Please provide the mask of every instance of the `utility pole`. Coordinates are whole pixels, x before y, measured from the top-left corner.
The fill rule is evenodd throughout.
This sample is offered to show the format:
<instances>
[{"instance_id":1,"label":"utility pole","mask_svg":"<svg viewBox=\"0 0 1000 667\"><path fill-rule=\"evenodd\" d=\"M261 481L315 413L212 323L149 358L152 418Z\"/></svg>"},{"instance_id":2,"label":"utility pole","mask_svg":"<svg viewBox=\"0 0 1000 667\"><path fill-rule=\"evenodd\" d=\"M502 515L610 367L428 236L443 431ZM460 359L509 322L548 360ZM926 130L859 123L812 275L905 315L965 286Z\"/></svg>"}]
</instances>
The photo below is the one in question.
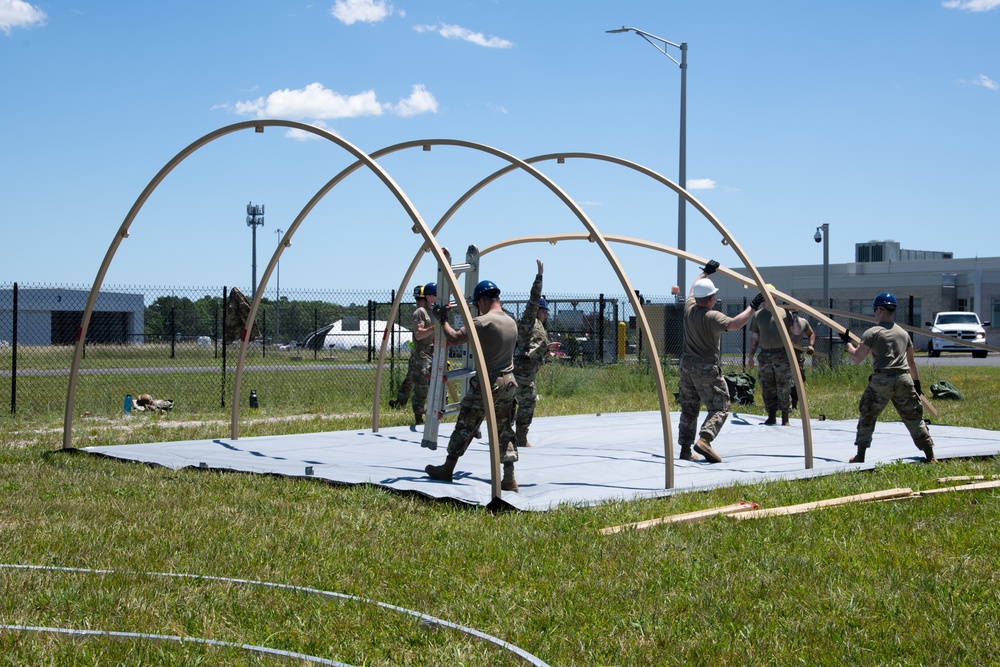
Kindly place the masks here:
<instances>
[{"instance_id":1,"label":"utility pole","mask_svg":"<svg viewBox=\"0 0 1000 667\"><path fill-rule=\"evenodd\" d=\"M264 225L264 205L260 205L254 206L251 201L247 206L247 214L246 223L252 230L252 289L251 298L255 298L257 283L256 272L257 268L256 257L256 227Z\"/></svg>"}]
</instances>

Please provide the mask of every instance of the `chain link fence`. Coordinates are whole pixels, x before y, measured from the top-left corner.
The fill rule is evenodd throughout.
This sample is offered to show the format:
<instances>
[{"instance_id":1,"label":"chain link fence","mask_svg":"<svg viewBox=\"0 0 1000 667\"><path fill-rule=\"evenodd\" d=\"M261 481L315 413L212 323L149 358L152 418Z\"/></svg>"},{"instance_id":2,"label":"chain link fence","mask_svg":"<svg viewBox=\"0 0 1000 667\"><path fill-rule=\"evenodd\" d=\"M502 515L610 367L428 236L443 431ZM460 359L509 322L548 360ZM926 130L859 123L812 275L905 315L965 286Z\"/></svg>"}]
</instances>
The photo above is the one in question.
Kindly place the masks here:
<instances>
[{"instance_id":1,"label":"chain link fence","mask_svg":"<svg viewBox=\"0 0 1000 667\"><path fill-rule=\"evenodd\" d=\"M175 410L189 416L228 415L240 344L225 337L227 287L105 286L99 294L87 333L75 400L75 413L112 417L123 412L125 395L174 400ZM260 335L249 345L241 390L240 402L246 407L253 391L260 405L300 414L369 416L375 377L375 367L394 293L393 289L362 291L288 289L263 296L256 320ZM0 283L0 404L16 415L55 417L64 411L73 352L90 288L85 286L21 285ZM648 349L630 302L623 295L546 294L550 309L547 327L550 339L561 343L557 364L602 369L599 380L610 392L620 386L654 386ZM639 296L672 392L676 387L676 365L681 353L683 304L671 297ZM383 404L393 397L407 370L413 302L406 297L391 332L382 389ZM746 328L722 336L723 372L745 372L750 334ZM840 337L811 319L817 338L813 367L840 356ZM529 295L504 292L504 308L517 319L523 313ZM869 300L832 301L832 308L859 313L871 311ZM746 308L746 299L719 302L717 309L734 316ZM896 320L906 324L911 318L906 303L901 303ZM849 325L858 334L870 325L854 320Z\"/></svg>"}]
</instances>

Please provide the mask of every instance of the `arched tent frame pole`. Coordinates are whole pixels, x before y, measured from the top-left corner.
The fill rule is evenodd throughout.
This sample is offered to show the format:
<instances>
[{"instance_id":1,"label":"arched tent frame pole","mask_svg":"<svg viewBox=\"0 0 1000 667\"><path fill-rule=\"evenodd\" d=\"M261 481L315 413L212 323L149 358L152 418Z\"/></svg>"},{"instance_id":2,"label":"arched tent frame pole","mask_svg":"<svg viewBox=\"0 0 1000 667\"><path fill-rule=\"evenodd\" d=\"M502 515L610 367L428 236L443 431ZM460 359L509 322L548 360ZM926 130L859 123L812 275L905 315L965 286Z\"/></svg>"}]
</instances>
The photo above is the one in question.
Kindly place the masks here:
<instances>
[{"instance_id":1,"label":"arched tent frame pole","mask_svg":"<svg viewBox=\"0 0 1000 667\"><path fill-rule=\"evenodd\" d=\"M435 139L408 142L377 151L371 155L381 156L393 151L419 146L426 148L436 145L469 148L493 155L509 162L509 166L498 171L469 190L453 204L433 229L433 235L437 234L460 207L484 186L501 175L520 169L537 179L558 197L587 229L589 240L598 244L626 292L635 312L641 328L649 343L649 354L655 361L652 365L656 379L664 437L664 446L666 463L665 482L666 488L673 488L673 447L668 402L662 368L659 363L659 355L647 320L628 277L608 243L576 202L571 198L554 182L525 161L507 153L486 145L461 140ZM381 391L381 375L383 371L388 340L384 336L376 369L375 402L373 409L373 429L377 429L378 404ZM427 246L423 246L414 257L393 303L386 329L391 330L405 286ZM463 297L462 292L451 285L457 298ZM485 368L477 360L477 368Z\"/></svg>"},{"instance_id":2,"label":"arched tent frame pole","mask_svg":"<svg viewBox=\"0 0 1000 667\"><path fill-rule=\"evenodd\" d=\"M122 241L129 236L129 230L137 214L156 188L176 166L201 147L221 137L240 130L255 127L263 121L248 121L221 128L204 136L190 144L164 165L161 169L147 185L132 206L115 235L94 280L82 317L70 370L64 419L63 449L69 449L71 445L72 431L72 418L77 381L82 358L83 346L93 310L103 282L112 261Z\"/></svg>"},{"instance_id":3,"label":"arched tent frame pole","mask_svg":"<svg viewBox=\"0 0 1000 667\"><path fill-rule=\"evenodd\" d=\"M433 145L469 148L493 155L510 162L509 171L520 168L539 180L567 205L589 232L589 237L600 245L630 298L643 330L650 342L650 352L657 361L658 356L648 323L636 300L631 284L607 243L602 241L600 233L579 206L550 179L527 163L507 153L486 145L460 140L434 139L405 142L381 149L365 156L369 161L400 150L419 146L425 149ZM296 218L274 253L263 275L248 317L247 329L251 329L259 303L268 279L284 249L290 245L292 235L302 220L325 195L348 175L362 166L364 160L360 160L344 169L320 189ZM469 192L458 201L429 233L417 216L413 229L424 234L424 241L407 270L393 303L385 331L391 331L405 287L413 273L422 253L433 247L439 266L446 266L435 235L473 192ZM483 391L490 436L493 497L500 498L499 480L500 476L499 450L492 396ZM664 416L665 450L669 463L666 478L667 489L673 487L672 444L662 370L658 362L653 364L659 387L661 412ZM458 281L448 270L446 276L473 342L478 368L486 368L474 328L469 326L472 318ZM373 431L378 429L378 412L381 390L381 378L389 338L384 334L376 367L376 378L373 402ZM244 337L234 379L234 395L237 395L248 342ZM234 439L236 436L238 407L234 400L232 426ZM321 132L313 128L309 131Z\"/></svg>"},{"instance_id":4,"label":"arched tent frame pole","mask_svg":"<svg viewBox=\"0 0 1000 667\"><path fill-rule=\"evenodd\" d=\"M723 242L733 248L749 273L753 276L755 283L764 294L773 309L775 305L759 272L731 234L703 204L680 186L658 173L634 162L603 154L567 152L542 155L525 159L525 163L533 164L543 161L557 160L561 164L567 159L589 159L608 162L634 170L665 185L693 205L717 230L723 237ZM517 165L512 164L489 175L471 188L455 202L439 223L437 229L477 192L495 180L517 168ZM669 419L665 394L661 399L661 413L664 423L666 458L671 461L667 473L667 488L673 488L672 448ZM790 336L782 326L778 328L798 386L805 386L799 369ZM803 420L803 428L807 468L812 468L812 447L811 424L808 418ZM626 292L647 337L652 341L644 314L634 295L634 291L628 286ZM662 372L658 372L660 386L657 391L662 391ZM587 240L595 241L593 233ZM380 367L385 358L380 356ZM809 414L807 405L804 414ZM683 290L687 286L678 286Z\"/></svg>"},{"instance_id":5,"label":"arched tent frame pole","mask_svg":"<svg viewBox=\"0 0 1000 667\"><path fill-rule=\"evenodd\" d=\"M447 264L441 249L409 199L382 168L368 155L348 142L326 131L307 124L291 121L273 119L241 122L220 129L205 135L185 148L167 163L150 182L133 205L114 238L95 278L82 319L71 369L64 421L64 434L63 449L69 449L71 441L72 415L76 385L82 354L83 344L91 315L104 278L122 240L128 237L128 231L137 214L154 190L174 168L198 149L220 137L239 131L252 128L259 134L268 126L288 127L315 134L332 142L349 152L378 176L394 195L407 212L416 230L424 236L425 243L440 264ZM234 381L232 420L232 438L238 438L238 411L240 383L248 344L248 331L252 329L256 311L268 279L284 248L289 247L293 231L320 197L316 195L290 228L272 257L255 296L242 337L237 369ZM492 484L494 497L500 497L498 440L492 398L487 394L484 398L487 410L486 420L491 446L491 458L495 458ZM469 334L472 351L481 367L486 367L478 336L473 329ZM458 305L465 321L472 321L469 311L464 301ZM449 281L459 294L457 282L450 275Z\"/></svg>"},{"instance_id":6,"label":"arched tent frame pole","mask_svg":"<svg viewBox=\"0 0 1000 667\"><path fill-rule=\"evenodd\" d=\"M669 246L639 239L609 234L604 237L610 242L626 244L667 253L688 261L705 264L707 259ZM546 243L555 244L561 241L586 241L589 237L578 234L558 234L546 236L527 236L507 240L481 250L481 255L509 246L528 243ZM805 426L811 422L805 385L799 371L796 375L800 393L800 413L803 421L804 455L807 470L813 467L812 455L811 429ZM775 289L775 294L790 302L799 305L801 309L832 325L837 324L818 313L811 307ZM739 281L746 286L757 286L753 280L721 265L716 272ZM793 356L789 363L794 367L798 367L797 358Z\"/></svg>"}]
</instances>

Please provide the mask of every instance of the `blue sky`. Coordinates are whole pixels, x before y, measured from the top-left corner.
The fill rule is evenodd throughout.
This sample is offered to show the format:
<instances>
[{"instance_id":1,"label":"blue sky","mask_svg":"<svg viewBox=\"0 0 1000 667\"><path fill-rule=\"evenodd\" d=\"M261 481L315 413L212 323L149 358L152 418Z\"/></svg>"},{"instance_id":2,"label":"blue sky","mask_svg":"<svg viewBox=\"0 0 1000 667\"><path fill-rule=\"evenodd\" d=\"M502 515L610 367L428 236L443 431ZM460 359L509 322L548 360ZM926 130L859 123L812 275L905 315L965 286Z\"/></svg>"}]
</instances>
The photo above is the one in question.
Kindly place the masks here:
<instances>
[{"instance_id":1,"label":"blue sky","mask_svg":"<svg viewBox=\"0 0 1000 667\"><path fill-rule=\"evenodd\" d=\"M602 153L637 162L676 181L678 169L680 69L635 34L606 34L627 25L688 46L687 115L687 188L718 217L758 266L822 263L822 247L812 240L817 225L830 224L830 262L852 262L855 242L891 239L910 249L951 251L958 257L998 257L1000 150L1000 0L843 0L832 2L721 0L550 0L328 0L316 3L263 0L164 3L0 0L0 181L2 188L0 282L90 285L128 209L162 166L193 141L225 125L257 118L279 118L319 125L368 153L401 141L453 139L485 144L522 158L557 152ZM252 234L245 221L247 202L266 205L265 225L257 229L259 278L280 236L314 193L354 159L332 143L271 127L264 133L240 132L212 142L177 167L147 201L110 267L105 285L250 286ZM402 208L370 173L357 172L332 191L307 218L281 259L280 286L338 289L394 288L419 245ZM537 165L583 207L599 231L677 244L677 195L633 171L589 159ZM518 235L582 232L579 221L534 179L515 172L474 196L445 227L439 240L461 256L469 242L484 247ZM379 161L431 226L468 188L506 163L472 149L438 147L394 153ZM537 257L546 263L546 292L620 293L620 286L596 246L582 242L517 247L484 257L481 273L509 291L527 292ZM650 251L614 246L634 286L647 294L667 295L677 278L674 258ZM739 260L698 212L688 208L687 249L733 267ZM418 283L435 279L429 254L414 277Z\"/></svg>"}]
</instances>

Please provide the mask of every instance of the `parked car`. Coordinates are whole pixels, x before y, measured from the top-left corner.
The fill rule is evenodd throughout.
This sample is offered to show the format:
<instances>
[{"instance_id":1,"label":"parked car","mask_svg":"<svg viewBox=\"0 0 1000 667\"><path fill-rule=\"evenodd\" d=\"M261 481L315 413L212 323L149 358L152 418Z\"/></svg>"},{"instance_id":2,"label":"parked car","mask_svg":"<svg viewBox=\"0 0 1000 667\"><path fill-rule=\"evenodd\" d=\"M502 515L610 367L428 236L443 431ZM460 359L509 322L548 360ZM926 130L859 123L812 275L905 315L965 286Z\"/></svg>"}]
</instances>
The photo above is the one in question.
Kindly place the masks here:
<instances>
[{"instance_id":1,"label":"parked car","mask_svg":"<svg viewBox=\"0 0 1000 667\"><path fill-rule=\"evenodd\" d=\"M950 311L936 313L934 321L925 323L932 333L940 334L975 343L986 344L986 339L985 327L990 325L989 321L981 322L977 314L973 312ZM936 338L932 338L928 340L927 352L930 357L937 357L942 352L970 352L974 358L986 358L988 350L978 350L958 343Z\"/></svg>"}]
</instances>

